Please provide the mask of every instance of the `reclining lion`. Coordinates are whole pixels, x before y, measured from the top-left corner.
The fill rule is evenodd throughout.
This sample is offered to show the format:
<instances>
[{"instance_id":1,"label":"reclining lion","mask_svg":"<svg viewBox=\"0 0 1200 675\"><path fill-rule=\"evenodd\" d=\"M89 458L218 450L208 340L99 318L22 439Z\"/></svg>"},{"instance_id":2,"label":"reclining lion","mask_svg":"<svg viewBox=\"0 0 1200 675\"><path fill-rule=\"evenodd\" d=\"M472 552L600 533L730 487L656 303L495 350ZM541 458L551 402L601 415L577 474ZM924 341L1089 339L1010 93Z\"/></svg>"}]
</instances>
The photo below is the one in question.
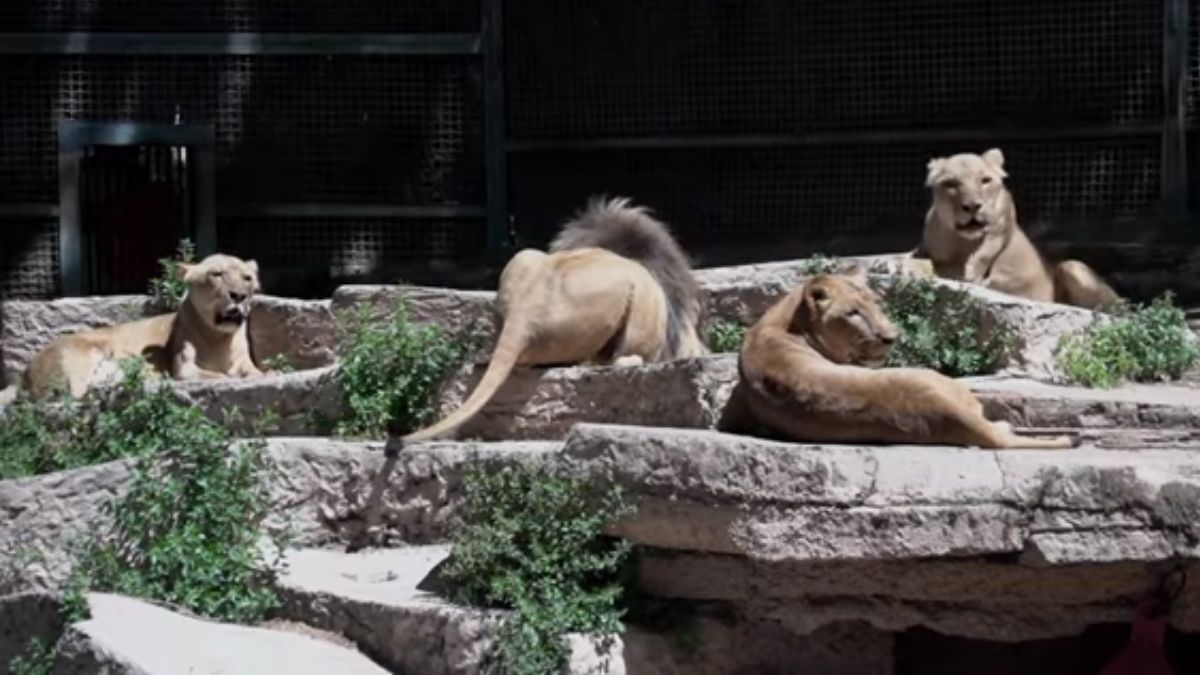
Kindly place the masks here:
<instances>
[{"instance_id":1,"label":"reclining lion","mask_svg":"<svg viewBox=\"0 0 1200 675\"><path fill-rule=\"evenodd\" d=\"M501 273L495 308L503 323L488 368L474 391L458 410L431 426L392 441L392 445L431 439L449 435L484 407L515 367L577 364L592 361L626 366L707 354L699 333L703 297L688 260L663 223L650 216L644 208L630 206L627 199L593 199L585 210L567 223L546 252L526 248L515 255Z\"/></svg>"},{"instance_id":2,"label":"reclining lion","mask_svg":"<svg viewBox=\"0 0 1200 675\"><path fill-rule=\"evenodd\" d=\"M178 312L127 323L59 336L37 354L25 372L24 383L34 397L45 396L58 382L64 384L72 397L81 398L92 384L97 367L113 360L143 355L157 372L165 372L178 379L262 376L252 359L247 334L247 321L253 296L260 288L257 262L216 253L194 264L180 264L187 290Z\"/></svg>"},{"instance_id":3,"label":"reclining lion","mask_svg":"<svg viewBox=\"0 0 1200 675\"><path fill-rule=\"evenodd\" d=\"M932 189L932 204L927 213L919 255L927 255L932 261L935 273L941 277L964 281L1035 301L1058 302L1091 309L1116 303L1120 298L1086 263L1074 260L1052 264L1044 260L1018 224L1014 200L1005 185L1004 155L994 147L981 155L966 153L929 160L926 185Z\"/></svg>"},{"instance_id":4,"label":"reclining lion","mask_svg":"<svg viewBox=\"0 0 1200 675\"><path fill-rule=\"evenodd\" d=\"M964 384L932 370L915 368L880 368L899 334L880 307L861 266L836 274L815 276L780 300L746 333L739 359L739 380L718 425L719 430L770 436L793 441L940 444L987 448L1069 448L1075 443L1070 437L1031 438L1015 435L1007 424L985 419L981 404Z\"/></svg>"}]
</instances>

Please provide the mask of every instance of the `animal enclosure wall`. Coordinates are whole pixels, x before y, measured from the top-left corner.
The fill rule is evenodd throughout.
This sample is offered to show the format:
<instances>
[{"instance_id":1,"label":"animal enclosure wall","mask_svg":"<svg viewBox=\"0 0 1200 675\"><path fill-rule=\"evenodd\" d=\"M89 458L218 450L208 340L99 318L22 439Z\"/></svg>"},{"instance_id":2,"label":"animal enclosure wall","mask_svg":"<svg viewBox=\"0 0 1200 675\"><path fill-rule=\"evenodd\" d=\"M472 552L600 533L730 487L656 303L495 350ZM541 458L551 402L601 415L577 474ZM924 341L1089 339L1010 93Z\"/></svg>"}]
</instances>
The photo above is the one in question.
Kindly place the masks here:
<instances>
[{"instance_id":1,"label":"animal enclosure wall","mask_svg":"<svg viewBox=\"0 0 1200 675\"><path fill-rule=\"evenodd\" d=\"M214 130L216 242L219 249L259 259L274 293L319 294L338 281L389 280L428 260L465 268L502 260L507 247L542 243L592 193L625 194L658 210L703 262L737 262L773 256L908 248L917 240L926 199L923 170L930 155L1002 146L1024 224L1040 239L1075 241L1196 241L1187 221L1200 171L1185 132L1194 128L1200 80L1200 0L1055 0L1039 3L852 0L715 2L610 0L210 0L137 3L126 0L15 0L0 7L0 296L35 297L61 293L62 186L56 132L59 120L211 125Z\"/></svg>"}]
</instances>

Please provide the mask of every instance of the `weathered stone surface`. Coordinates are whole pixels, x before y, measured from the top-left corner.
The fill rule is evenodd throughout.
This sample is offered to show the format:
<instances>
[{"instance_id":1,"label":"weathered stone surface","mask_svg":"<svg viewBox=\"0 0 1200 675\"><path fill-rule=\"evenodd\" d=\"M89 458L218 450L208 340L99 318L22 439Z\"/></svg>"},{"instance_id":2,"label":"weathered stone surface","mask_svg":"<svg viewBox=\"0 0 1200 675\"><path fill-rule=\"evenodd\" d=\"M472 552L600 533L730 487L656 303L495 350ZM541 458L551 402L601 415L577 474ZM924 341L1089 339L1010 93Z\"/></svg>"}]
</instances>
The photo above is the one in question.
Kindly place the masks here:
<instances>
[{"instance_id":1,"label":"weathered stone surface","mask_svg":"<svg viewBox=\"0 0 1200 675\"><path fill-rule=\"evenodd\" d=\"M454 513L461 503L462 474L471 462L535 462L558 447L552 443L433 443L410 449L391 462L383 458L382 443L347 442L316 438L282 438L266 441L270 468L268 478L273 506L269 527L290 527L299 546L358 541L370 525L373 539L382 543L425 542L444 539ZM0 481L0 561L7 561L3 591L56 588L69 573L69 547L75 538L102 523L101 505L125 491L131 477L129 461L119 461L27 479Z\"/></svg>"},{"instance_id":2,"label":"weathered stone surface","mask_svg":"<svg viewBox=\"0 0 1200 675\"><path fill-rule=\"evenodd\" d=\"M132 321L163 313L152 306L148 295L62 298L50 301L5 301L0 305L0 382L15 382L38 351L59 335ZM256 360L282 355L296 368L309 368L331 364L335 359L335 334L329 301L309 301L262 295L255 298L249 322L251 346Z\"/></svg>"},{"instance_id":3,"label":"weathered stone surface","mask_svg":"<svg viewBox=\"0 0 1200 675\"><path fill-rule=\"evenodd\" d=\"M1158 449L1110 451L1087 447L1066 451L995 451L929 446L796 445L770 442L707 431L579 425L568 435L561 460L576 473L602 476L629 489L642 503L641 512L616 526L615 531L639 543L662 548L745 555L760 560L891 560L1021 553L1038 533L1039 514L1055 514L1058 525L1095 513L1123 516L1118 530L1108 521L1080 518L1078 531L1096 537L1097 546L1058 547L1047 563L1164 559L1169 554L1196 558L1195 541L1200 540L1200 452ZM1130 528L1170 542L1165 548L1128 547ZM1107 532L1120 542L1106 541Z\"/></svg>"},{"instance_id":4,"label":"weathered stone surface","mask_svg":"<svg viewBox=\"0 0 1200 675\"><path fill-rule=\"evenodd\" d=\"M634 367L596 366L544 369L517 368L484 409L459 430L459 437L493 440L504 439L562 439L573 425L580 422L633 424L668 427L701 428L714 426L724 402L736 381L736 358L729 356L714 356ZM451 380L443 390L440 409L442 414L448 414L464 401L482 377L485 366L480 366Z\"/></svg>"},{"instance_id":5,"label":"weathered stone surface","mask_svg":"<svg viewBox=\"0 0 1200 675\"><path fill-rule=\"evenodd\" d=\"M738 607L750 618L783 620L791 629L803 632L838 621L865 620L880 630L897 631L921 625L945 634L1001 641L1020 641L1072 635L1095 623L1128 621L1135 601L1158 584L1171 567L1168 563L1147 564L1130 562L1033 567L995 559L892 561L785 561L767 562L736 556L650 552L642 558L639 580L644 590L656 596L703 602L724 602ZM1173 626L1191 632L1200 628L1200 593L1186 589L1173 610ZM1200 567L1191 561L1183 569L1194 575Z\"/></svg>"},{"instance_id":6,"label":"weathered stone surface","mask_svg":"<svg viewBox=\"0 0 1200 675\"><path fill-rule=\"evenodd\" d=\"M490 357L496 335L494 304L495 293L491 291L475 291L413 286L379 285L346 285L335 290L331 305L332 311L336 314L352 309L356 305L367 305L380 314L389 314L395 311L402 298L407 302L409 316L414 322L435 324L448 335L469 337L469 361L484 364Z\"/></svg>"},{"instance_id":7,"label":"weathered stone surface","mask_svg":"<svg viewBox=\"0 0 1200 675\"><path fill-rule=\"evenodd\" d=\"M15 657L24 654L30 641L36 639L51 641L58 631L61 622L59 618L59 604L55 596L45 593L26 593L5 595L3 589L3 572L0 572L0 666L7 667Z\"/></svg>"},{"instance_id":8,"label":"weathered stone surface","mask_svg":"<svg viewBox=\"0 0 1200 675\"><path fill-rule=\"evenodd\" d=\"M306 673L326 675L330 673L363 674L383 674L388 672L358 652L292 632L221 623L185 616L140 600L114 595L93 593L88 596L91 618L71 626L61 642L56 672L93 673L97 672L158 674L196 672L256 675L269 672Z\"/></svg>"},{"instance_id":9,"label":"weathered stone surface","mask_svg":"<svg viewBox=\"0 0 1200 675\"><path fill-rule=\"evenodd\" d=\"M305 300L261 295L255 297L249 323L249 337L254 357L260 364L268 358L282 357L295 369L316 368L333 364L336 360L337 335L329 300Z\"/></svg>"},{"instance_id":10,"label":"weathered stone surface","mask_svg":"<svg viewBox=\"0 0 1200 675\"><path fill-rule=\"evenodd\" d=\"M173 381L171 386L181 400L201 408L209 418L222 423L236 433L259 435L320 435L329 431L328 425L343 416L344 408L336 367L326 367L254 378L235 378L207 380Z\"/></svg>"},{"instance_id":11,"label":"weathered stone surface","mask_svg":"<svg viewBox=\"0 0 1200 675\"><path fill-rule=\"evenodd\" d=\"M448 553L448 547L432 546L346 554L321 550L294 551L289 557L289 571L284 580L286 612L292 618L349 635L380 661L397 672L442 673L478 673L486 665L504 612L489 612L448 604L430 591L437 583L423 583ZM751 672L814 672L853 675L890 675L892 638L864 625L835 624L798 636L771 622L751 623L732 616L719 619L701 614L678 626L678 634L663 634L632 627L608 645L583 635L568 636L572 651L568 672L577 675L612 675L646 673L670 675ZM678 636L685 631L694 645L693 652L680 648Z\"/></svg>"},{"instance_id":12,"label":"weathered stone surface","mask_svg":"<svg viewBox=\"0 0 1200 675\"><path fill-rule=\"evenodd\" d=\"M978 377L964 380L980 397L990 418L1006 420L1018 426L1071 427L1098 429L1128 427L1151 428L1200 428L1200 388L1161 384L1157 385L1131 384L1106 390L1056 385L1018 378L998 377Z\"/></svg>"},{"instance_id":13,"label":"weathered stone surface","mask_svg":"<svg viewBox=\"0 0 1200 675\"><path fill-rule=\"evenodd\" d=\"M50 301L29 301L11 300L0 303L0 372L6 382L15 383L28 363L40 349L60 334L136 320L155 314L148 296L98 296L57 299Z\"/></svg>"}]
</instances>

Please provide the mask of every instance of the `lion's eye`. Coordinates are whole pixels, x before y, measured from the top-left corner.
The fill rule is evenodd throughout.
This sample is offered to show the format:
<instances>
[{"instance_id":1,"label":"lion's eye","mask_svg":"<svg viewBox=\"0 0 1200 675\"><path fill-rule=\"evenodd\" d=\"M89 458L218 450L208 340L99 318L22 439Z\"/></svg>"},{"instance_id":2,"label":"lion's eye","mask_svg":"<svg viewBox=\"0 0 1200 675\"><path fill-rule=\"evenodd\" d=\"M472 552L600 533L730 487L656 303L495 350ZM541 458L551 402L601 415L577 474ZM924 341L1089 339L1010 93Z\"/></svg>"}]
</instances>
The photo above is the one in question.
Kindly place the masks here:
<instances>
[{"instance_id":1,"label":"lion's eye","mask_svg":"<svg viewBox=\"0 0 1200 675\"><path fill-rule=\"evenodd\" d=\"M214 278L218 278L222 277L223 272L214 270L210 272L210 276Z\"/></svg>"},{"instance_id":2,"label":"lion's eye","mask_svg":"<svg viewBox=\"0 0 1200 675\"><path fill-rule=\"evenodd\" d=\"M981 184L986 185L990 184L991 183L993 179L989 176L985 176L981 178Z\"/></svg>"},{"instance_id":3,"label":"lion's eye","mask_svg":"<svg viewBox=\"0 0 1200 675\"><path fill-rule=\"evenodd\" d=\"M961 184L959 180L955 179L947 179L942 181L939 185L944 189L954 189L958 188Z\"/></svg>"},{"instance_id":4,"label":"lion's eye","mask_svg":"<svg viewBox=\"0 0 1200 675\"><path fill-rule=\"evenodd\" d=\"M244 281L248 282L252 281L252 278L248 275L244 275L243 278Z\"/></svg>"}]
</instances>

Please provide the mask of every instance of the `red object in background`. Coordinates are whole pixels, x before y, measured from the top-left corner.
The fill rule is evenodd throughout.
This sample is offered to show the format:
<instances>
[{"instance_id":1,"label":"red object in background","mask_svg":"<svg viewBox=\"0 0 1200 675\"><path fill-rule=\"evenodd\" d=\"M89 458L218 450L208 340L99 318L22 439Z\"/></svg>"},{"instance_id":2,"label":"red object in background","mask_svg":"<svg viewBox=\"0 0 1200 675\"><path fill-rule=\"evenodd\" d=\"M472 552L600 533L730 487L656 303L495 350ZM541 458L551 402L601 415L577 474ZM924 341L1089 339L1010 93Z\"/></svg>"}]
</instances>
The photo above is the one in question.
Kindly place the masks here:
<instances>
[{"instance_id":1,"label":"red object in background","mask_svg":"<svg viewBox=\"0 0 1200 675\"><path fill-rule=\"evenodd\" d=\"M1144 599L1138 604L1132 626L1130 640L1123 650L1101 671L1098 675L1176 675L1165 654L1165 640L1168 618L1165 602L1156 594Z\"/></svg>"}]
</instances>

